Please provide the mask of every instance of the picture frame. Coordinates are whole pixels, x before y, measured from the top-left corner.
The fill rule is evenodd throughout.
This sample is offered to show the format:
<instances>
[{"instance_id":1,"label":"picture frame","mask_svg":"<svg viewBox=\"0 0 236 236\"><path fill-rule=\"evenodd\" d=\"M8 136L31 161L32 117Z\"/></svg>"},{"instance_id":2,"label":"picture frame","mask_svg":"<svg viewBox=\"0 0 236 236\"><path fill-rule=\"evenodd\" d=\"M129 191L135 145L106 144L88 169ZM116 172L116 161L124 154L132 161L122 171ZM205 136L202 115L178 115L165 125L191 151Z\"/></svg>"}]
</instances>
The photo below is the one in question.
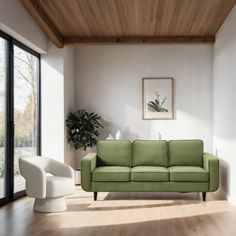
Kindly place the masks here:
<instances>
[{"instance_id":1,"label":"picture frame","mask_svg":"<svg viewBox=\"0 0 236 236\"><path fill-rule=\"evenodd\" d=\"M174 118L174 78L170 77L159 77L155 78L142 78L142 119L145 120L173 120Z\"/></svg>"}]
</instances>

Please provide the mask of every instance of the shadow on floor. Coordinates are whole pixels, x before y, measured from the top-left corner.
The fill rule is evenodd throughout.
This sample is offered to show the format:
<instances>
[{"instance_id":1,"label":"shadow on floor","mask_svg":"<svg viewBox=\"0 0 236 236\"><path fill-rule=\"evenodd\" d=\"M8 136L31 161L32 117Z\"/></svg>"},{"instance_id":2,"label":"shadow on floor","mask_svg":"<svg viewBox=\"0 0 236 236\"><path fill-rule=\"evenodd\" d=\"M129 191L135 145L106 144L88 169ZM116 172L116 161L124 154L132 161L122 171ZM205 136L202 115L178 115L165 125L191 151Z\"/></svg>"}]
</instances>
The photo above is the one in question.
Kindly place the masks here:
<instances>
[{"instance_id":1,"label":"shadow on floor","mask_svg":"<svg viewBox=\"0 0 236 236\"><path fill-rule=\"evenodd\" d=\"M201 193L175 193L177 192L172 193L168 193L150 192L152 193L146 192L109 192L104 198L104 200L178 200L201 200ZM98 192L98 196L99 198L99 194Z\"/></svg>"},{"instance_id":2,"label":"shadow on floor","mask_svg":"<svg viewBox=\"0 0 236 236\"><path fill-rule=\"evenodd\" d=\"M162 203L138 205L122 206L98 206L91 204L72 204L68 205L67 210L67 212L71 212L76 211L74 212L81 211L103 211L120 210L139 209L156 208L172 206L176 206L194 204L200 204L203 202L197 201L183 201L177 200L179 201L172 201L168 203Z\"/></svg>"}]
</instances>

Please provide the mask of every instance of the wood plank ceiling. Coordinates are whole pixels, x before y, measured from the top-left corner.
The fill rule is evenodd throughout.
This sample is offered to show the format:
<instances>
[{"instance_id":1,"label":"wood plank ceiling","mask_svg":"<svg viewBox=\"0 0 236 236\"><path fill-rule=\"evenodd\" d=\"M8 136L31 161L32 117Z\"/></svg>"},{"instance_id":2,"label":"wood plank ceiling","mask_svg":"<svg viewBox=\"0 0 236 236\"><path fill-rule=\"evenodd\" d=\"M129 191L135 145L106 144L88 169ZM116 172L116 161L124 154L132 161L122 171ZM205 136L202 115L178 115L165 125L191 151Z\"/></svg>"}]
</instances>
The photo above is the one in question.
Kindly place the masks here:
<instances>
[{"instance_id":1,"label":"wood plank ceiling","mask_svg":"<svg viewBox=\"0 0 236 236\"><path fill-rule=\"evenodd\" d=\"M235 0L20 0L24 6L52 41L59 47L70 44L140 44L145 43L149 44L170 42L175 43L197 43L202 42L213 43L217 32L230 11L235 4Z\"/></svg>"}]
</instances>

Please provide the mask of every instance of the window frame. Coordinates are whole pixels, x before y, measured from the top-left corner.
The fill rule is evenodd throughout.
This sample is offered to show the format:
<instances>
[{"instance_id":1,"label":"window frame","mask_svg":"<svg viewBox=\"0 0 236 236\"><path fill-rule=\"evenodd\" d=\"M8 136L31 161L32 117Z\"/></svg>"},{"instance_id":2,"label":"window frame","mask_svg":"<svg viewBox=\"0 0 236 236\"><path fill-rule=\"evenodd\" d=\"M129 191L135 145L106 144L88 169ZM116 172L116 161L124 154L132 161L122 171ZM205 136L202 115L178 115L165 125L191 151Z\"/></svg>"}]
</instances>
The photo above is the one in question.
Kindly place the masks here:
<instances>
[{"instance_id":1,"label":"window frame","mask_svg":"<svg viewBox=\"0 0 236 236\"><path fill-rule=\"evenodd\" d=\"M0 30L0 37L4 39L8 42L7 49L7 68L6 91L6 99L5 97L6 105L6 109L5 113L6 119L5 137L6 135L5 152L5 176L4 180L5 184L5 197L0 199L0 205L3 205L25 196L26 196L25 190L15 193L14 192L14 45L25 51L37 57L39 61L38 66L37 96L37 131L38 129L37 136L37 155L41 155L41 59L40 54L35 51L12 37L4 32Z\"/></svg>"}]
</instances>

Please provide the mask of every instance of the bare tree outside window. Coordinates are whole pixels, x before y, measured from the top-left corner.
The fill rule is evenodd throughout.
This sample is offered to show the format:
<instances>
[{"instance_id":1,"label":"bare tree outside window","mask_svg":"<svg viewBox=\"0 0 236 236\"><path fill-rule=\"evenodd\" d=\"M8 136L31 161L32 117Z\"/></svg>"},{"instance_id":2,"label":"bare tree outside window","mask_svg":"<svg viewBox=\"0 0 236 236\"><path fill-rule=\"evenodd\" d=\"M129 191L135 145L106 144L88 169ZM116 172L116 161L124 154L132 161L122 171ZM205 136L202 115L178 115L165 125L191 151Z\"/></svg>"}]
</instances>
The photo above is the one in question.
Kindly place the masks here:
<instances>
[{"instance_id":1,"label":"bare tree outside window","mask_svg":"<svg viewBox=\"0 0 236 236\"><path fill-rule=\"evenodd\" d=\"M7 45L6 41L2 38L0 38L0 198L3 198L5 195L4 183L5 169L5 100L5 94L6 88L5 90L6 78L6 57Z\"/></svg>"},{"instance_id":2,"label":"bare tree outside window","mask_svg":"<svg viewBox=\"0 0 236 236\"><path fill-rule=\"evenodd\" d=\"M24 180L19 174L18 160L21 156L32 155L36 155L37 151L37 92L38 70L38 58L31 54L23 50L16 46L14 46L14 112L15 134L15 164L14 168L15 180L15 187L14 191L16 192L24 189Z\"/></svg>"}]
</instances>

